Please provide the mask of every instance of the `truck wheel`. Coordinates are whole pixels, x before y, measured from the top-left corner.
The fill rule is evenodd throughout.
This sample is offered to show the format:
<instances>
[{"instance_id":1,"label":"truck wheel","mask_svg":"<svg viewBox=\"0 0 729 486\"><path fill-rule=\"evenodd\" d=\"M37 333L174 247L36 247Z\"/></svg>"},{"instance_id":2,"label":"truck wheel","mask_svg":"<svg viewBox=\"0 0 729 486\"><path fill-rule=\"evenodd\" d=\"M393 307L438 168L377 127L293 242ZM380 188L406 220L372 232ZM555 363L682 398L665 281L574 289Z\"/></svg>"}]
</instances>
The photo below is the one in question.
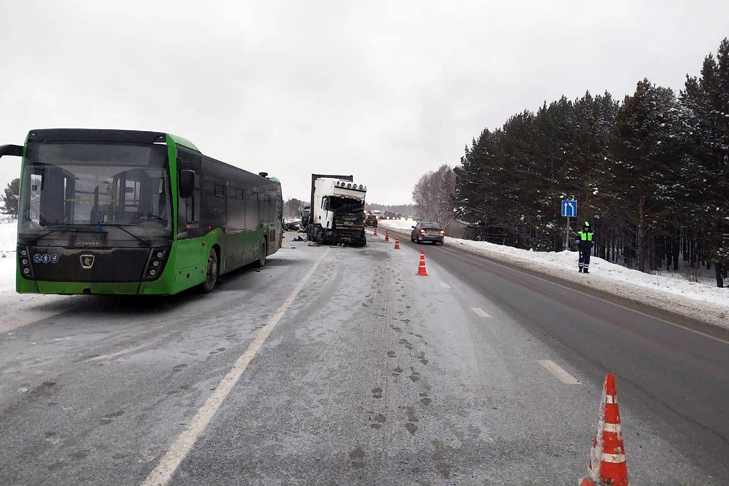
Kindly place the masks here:
<instances>
[{"instance_id":1,"label":"truck wheel","mask_svg":"<svg viewBox=\"0 0 729 486\"><path fill-rule=\"evenodd\" d=\"M353 246L361 248L366 246L366 237L364 231L363 231L360 237L360 238Z\"/></svg>"},{"instance_id":2,"label":"truck wheel","mask_svg":"<svg viewBox=\"0 0 729 486\"><path fill-rule=\"evenodd\" d=\"M219 269L217 252L213 249L211 249L209 254L206 274L206 278L205 282L201 285L201 289L203 293L207 293L211 292L214 288L218 279Z\"/></svg>"},{"instance_id":3,"label":"truck wheel","mask_svg":"<svg viewBox=\"0 0 729 486\"><path fill-rule=\"evenodd\" d=\"M259 252L259 258L257 262L257 266L258 268L262 268L264 267L266 263L267 251L266 245L267 244L263 243L260 245Z\"/></svg>"}]
</instances>

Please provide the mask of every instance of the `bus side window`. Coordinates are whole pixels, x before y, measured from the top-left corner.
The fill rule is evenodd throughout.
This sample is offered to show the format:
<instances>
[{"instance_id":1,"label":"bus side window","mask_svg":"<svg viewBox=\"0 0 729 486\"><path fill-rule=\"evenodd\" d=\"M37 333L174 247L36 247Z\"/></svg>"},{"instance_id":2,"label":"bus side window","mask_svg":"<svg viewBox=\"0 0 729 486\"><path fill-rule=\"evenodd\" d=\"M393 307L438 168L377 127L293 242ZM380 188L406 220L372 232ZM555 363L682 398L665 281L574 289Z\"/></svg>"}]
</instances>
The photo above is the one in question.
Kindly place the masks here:
<instances>
[{"instance_id":1,"label":"bus side window","mask_svg":"<svg viewBox=\"0 0 729 486\"><path fill-rule=\"evenodd\" d=\"M260 221L258 198L258 193L253 189L245 192L246 197L245 220L247 229L252 230L256 229Z\"/></svg>"},{"instance_id":2,"label":"bus side window","mask_svg":"<svg viewBox=\"0 0 729 486\"><path fill-rule=\"evenodd\" d=\"M181 207L183 207L184 213L183 222L186 228L197 227L199 222L198 212L199 194L199 189L196 189L199 185L197 172L194 176L195 184L195 188L189 198L181 199Z\"/></svg>"},{"instance_id":3,"label":"bus side window","mask_svg":"<svg viewBox=\"0 0 729 486\"><path fill-rule=\"evenodd\" d=\"M245 228L244 213L244 205L245 203L242 189L231 186L227 194L228 198L227 226L231 229L236 230L241 230Z\"/></svg>"},{"instance_id":4,"label":"bus side window","mask_svg":"<svg viewBox=\"0 0 729 486\"><path fill-rule=\"evenodd\" d=\"M179 197L178 218L178 233L188 233L188 237L197 236L195 230L199 228L200 212L200 184L199 161L199 155L180 150L178 160L178 171L189 170L194 172L194 189L188 198Z\"/></svg>"}]
</instances>

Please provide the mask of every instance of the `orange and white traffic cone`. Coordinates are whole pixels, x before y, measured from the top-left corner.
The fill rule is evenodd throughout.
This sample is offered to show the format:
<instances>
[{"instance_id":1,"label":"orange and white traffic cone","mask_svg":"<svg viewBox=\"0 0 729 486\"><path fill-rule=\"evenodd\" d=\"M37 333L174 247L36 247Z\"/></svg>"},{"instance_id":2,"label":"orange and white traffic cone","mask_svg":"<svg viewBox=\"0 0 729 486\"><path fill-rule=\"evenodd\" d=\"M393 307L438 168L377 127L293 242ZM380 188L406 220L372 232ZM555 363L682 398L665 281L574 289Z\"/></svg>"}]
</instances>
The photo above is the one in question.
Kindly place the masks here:
<instances>
[{"instance_id":1,"label":"orange and white traffic cone","mask_svg":"<svg viewBox=\"0 0 729 486\"><path fill-rule=\"evenodd\" d=\"M423 251L421 250L420 254L418 271L417 275L420 276L428 276L427 269L426 270L425 256Z\"/></svg>"},{"instance_id":2,"label":"orange and white traffic cone","mask_svg":"<svg viewBox=\"0 0 729 486\"><path fill-rule=\"evenodd\" d=\"M394 249L397 250L399 250L400 249L400 245L399 238L396 238L395 241Z\"/></svg>"},{"instance_id":3,"label":"orange and white traffic cone","mask_svg":"<svg viewBox=\"0 0 729 486\"><path fill-rule=\"evenodd\" d=\"M628 474L623 440L621 430L621 422L616 388L615 377L612 373L608 373L605 378L600 408L600 414L596 436L593 441L588 468L589 479L595 484L614 486L628 486Z\"/></svg>"},{"instance_id":4,"label":"orange and white traffic cone","mask_svg":"<svg viewBox=\"0 0 729 486\"><path fill-rule=\"evenodd\" d=\"M385 242L389 242L389 234L387 229L385 232L385 236L384 240Z\"/></svg>"}]
</instances>

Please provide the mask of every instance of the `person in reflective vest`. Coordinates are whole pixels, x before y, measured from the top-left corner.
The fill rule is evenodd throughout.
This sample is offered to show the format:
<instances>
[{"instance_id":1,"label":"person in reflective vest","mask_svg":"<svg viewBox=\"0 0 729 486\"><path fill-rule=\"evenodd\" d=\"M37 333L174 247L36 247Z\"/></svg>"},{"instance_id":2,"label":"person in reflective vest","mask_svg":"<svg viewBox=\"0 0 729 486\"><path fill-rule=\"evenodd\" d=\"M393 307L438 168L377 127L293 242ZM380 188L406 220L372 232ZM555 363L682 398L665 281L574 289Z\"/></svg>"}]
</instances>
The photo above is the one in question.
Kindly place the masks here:
<instances>
[{"instance_id":1,"label":"person in reflective vest","mask_svg":"<svg viewBox=\"0 0 729 486\"><path fill-rule=\"evenodd\" d=\"M579 272L589 273L589 267L591 251L593 244L593 235L589 222L585 221L584 224L583 230L577 232L577 243L579 251L579 255L578 266Z\"/></svg>"}]
</instances>

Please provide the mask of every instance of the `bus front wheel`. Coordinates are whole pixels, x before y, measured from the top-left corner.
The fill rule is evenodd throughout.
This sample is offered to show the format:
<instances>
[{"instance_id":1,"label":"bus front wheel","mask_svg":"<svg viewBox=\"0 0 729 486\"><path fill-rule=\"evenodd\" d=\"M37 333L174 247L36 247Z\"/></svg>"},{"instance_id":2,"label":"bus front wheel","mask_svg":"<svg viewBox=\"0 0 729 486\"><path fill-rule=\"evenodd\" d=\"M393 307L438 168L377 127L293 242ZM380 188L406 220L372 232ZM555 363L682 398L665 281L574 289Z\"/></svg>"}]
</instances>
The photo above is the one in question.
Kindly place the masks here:
<instances>
[{"instance_id":1,"label":"bus front wheel","mask_svg":"<svg viewBox=\"0 0 729 486\"><path fill-rule=\"evenodd\" d=\"M218 277L219 269L217 252L212 248L209 254L207 267L206 278L205 282L202 284L201 288L204 293L208 293L212 291L216 284Z\"/></svg>"}]
</instances>

